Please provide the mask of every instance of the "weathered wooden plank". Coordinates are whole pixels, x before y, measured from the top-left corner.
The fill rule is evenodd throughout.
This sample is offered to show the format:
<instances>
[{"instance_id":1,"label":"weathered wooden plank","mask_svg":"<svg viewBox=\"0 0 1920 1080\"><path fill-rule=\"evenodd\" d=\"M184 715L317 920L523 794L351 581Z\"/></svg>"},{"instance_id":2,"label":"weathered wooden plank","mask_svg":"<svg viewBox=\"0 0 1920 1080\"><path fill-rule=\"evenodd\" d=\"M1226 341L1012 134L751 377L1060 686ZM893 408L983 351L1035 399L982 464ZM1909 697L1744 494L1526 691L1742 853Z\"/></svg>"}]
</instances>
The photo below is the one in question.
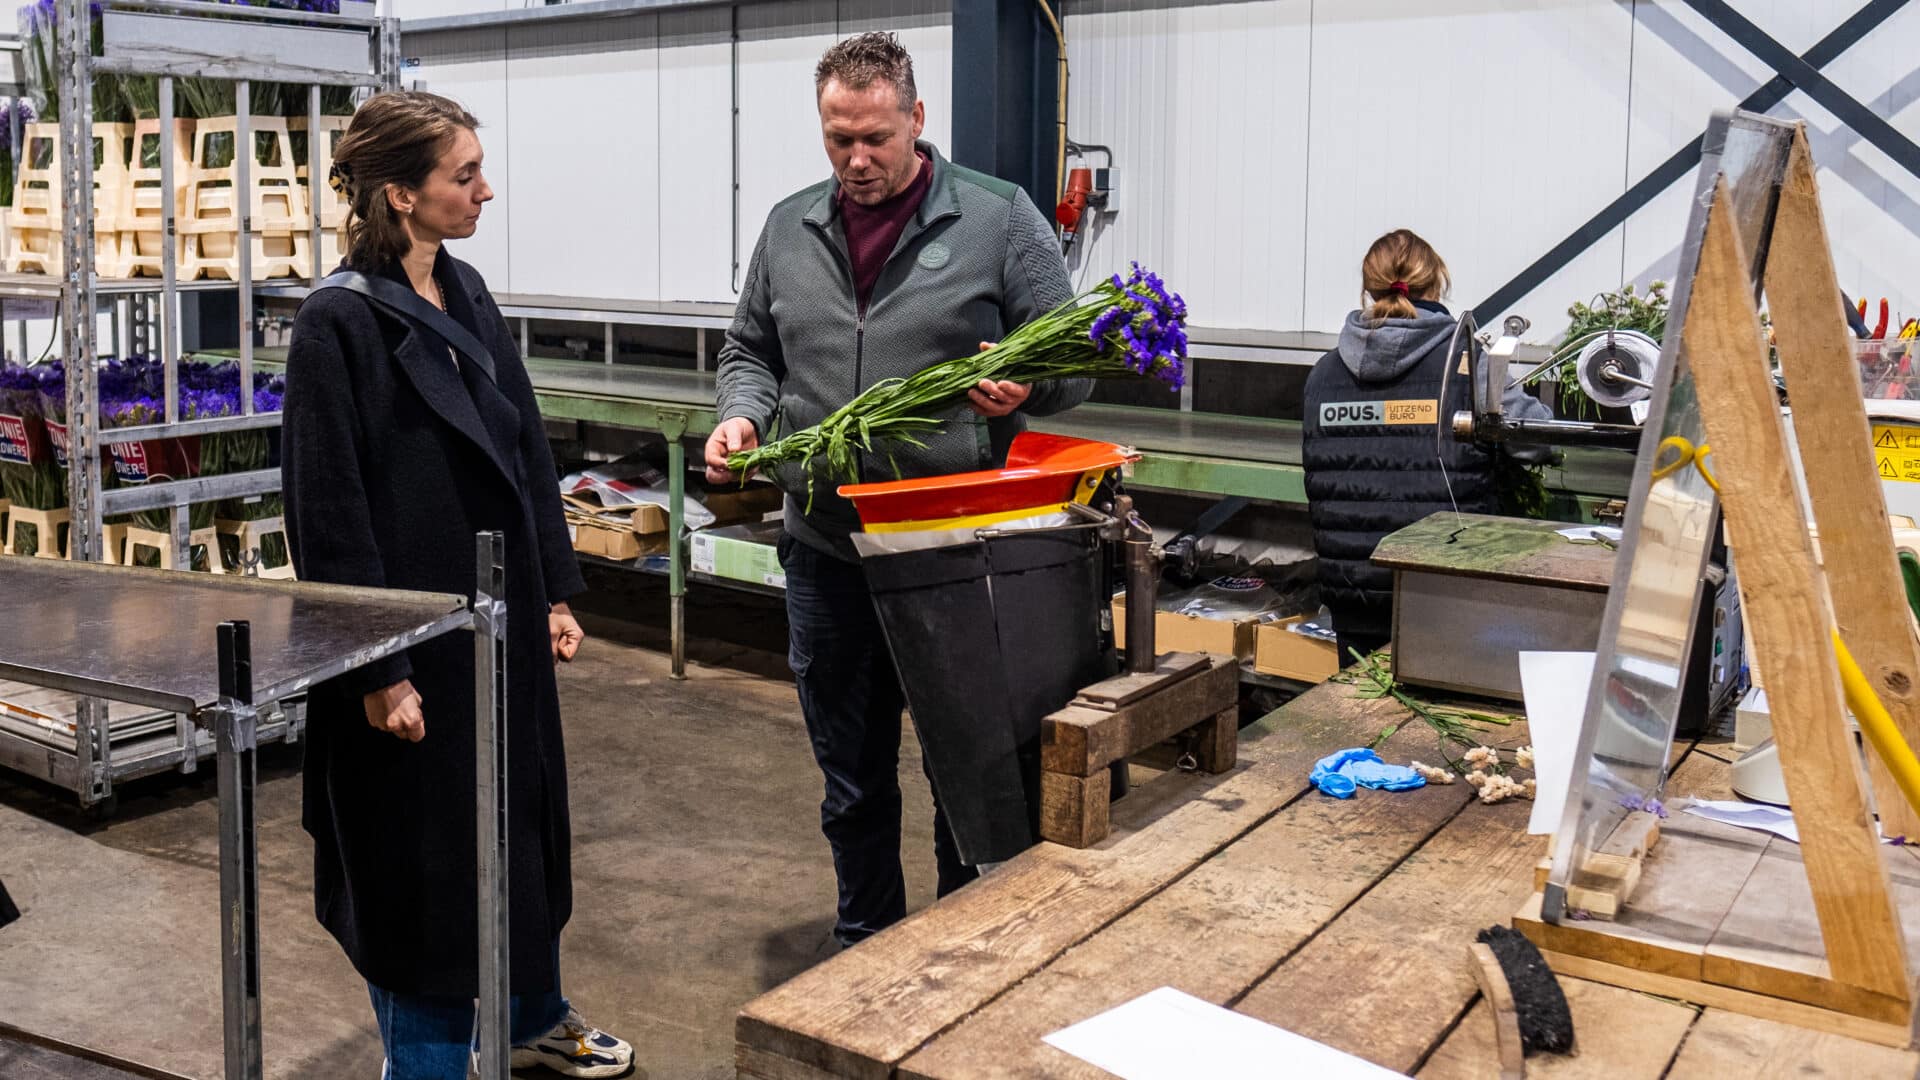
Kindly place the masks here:
<instances>
[{"instance_id":1,"label":"weathered wooden plank","mask_svg":"<svg viewBox=\"0 0 1920 1080\"><path fill-rule=\"evenodd\" d=\"M1183 675L1175 681L1158 680L1158 688L1110 711L1092 708L1080 702L1045 717L1042 722L1042 768L1046 771L1086 777L1129 755L1204 722L1238 702L1238 668L1230 663L1221 663L1202 671Z\"/></svg>"},{"instance_id":2,"label":"weathered wooden plank","mask_svg":"<svg viewBox=\"0 0 1920 1080\"><path fill-rule=\"evenodd\" d=\"M1767 257L1766 290L1781 362L1797 413L1807 418L1793 428L1823 550L1825 575L1841 635L1909 745L1920 745L1920 640L1911 632L1903 585L1889 530L1885 498L1878 482L1851 331L1847 326L1818 193L1815 166L1803 129L1794 137ZM1887 835L1920 835L1920 815L1909 805L1876 753L1867 755L1877 806Z\"/></svg>"},{"instance_id":3,"label":"weathered wooden plank","mask_svg":"<svg viewBox=\"0 0 1920 1080\"><path fill-rule=\"evenodd\" d=\"M1114 834L1100 847L1077 851L1044 844L1012 860L993 875L748 1003L736 1021L736 1040L748 1051L853 1077L886 1077L896 1063L1074 945L1133 908L1302 794L1312 763L1332 749L1367 743L1399 707L1358 698L1344 685L1326 683L1244 732L1242 766L1228 774L1168 773L1114 806ZM1149 823L1136 814L1161 813Z\"/></svg>"},{"instance_id":4,"label":"weathered wooden plank","mask_svg":"<svg viewBox=\"0 0 1920 1080\"><path fill-rule=\"evenodd\" d=\"M1576 1052L1570 1055L1538 1054L1526 1060L1526 1075L1532 1080L1619 1080L1631 1077L1657 1077L1665 1069L1698 1014L1692 1007L1581 979L1562 978L1560 982L1567 997L1577 1041ZM1489 1066L1499 1061L1491 1015L1485 999L1475 1003L1458 1025L1416 1074L1421 1080L1482 1080L1495 1074Z\"/></svg>"},{"instance_id":5,"label":"weathered wooden plank","mask_svg":"<svg viewBox=\"0 0 1920 1080\"><path fill-rule=\"evenodd\" d=\"M1470 790L1458 783L1393 794L1362 790L1352 800L1333 800L1314 793L1296 802L1141 906L1073 948L904 1062L900 1075L913 1078L1099 1078L1108 1074L1041 1042L1043 1036L1165 985L1219 1004L1231 1002L1426 839L1465 804Z\"/></svg>"},{"instance_id":6,"label":"weathered wooden plank","mask_svg":"<svg viewBox=\"0 0 1920 1080\"><path fill-rule=\"evenodd\" d=\"M1580 978L1701 1005L1713 1009L1727 1009L1768 1021L1826 1031L1887 1046L1907 1048L1913 1037L1909 1024L1897 1025L1822 1009L1799 1002L1762 995L1730 987L1684 979L1543 949L1541 954L1562 978Z\"/></svg>"},{"instance_id":7,"label":"weathered wooden plank","mask_svg":"<svg viewBox=\"0 0 1920 1080\"><path fill-rule=\"evenodd\" d=\"M1207 669L1211 661L1207 653L1182 653L1165 654L1157 659L1154 672L1148 673L1127 672L1104 680L1080 691L1076 698L1092 704L1110 709L1124 706L1185 677L1197 674Z\"/></svg>"},{"instance_id":8,"label":"weathered wooden plank","mask_svg":"<svg viewBox=\"0 0 1920 1080\"><path fill-rule=\"evenodd\" d=\"M1730 200L1722 180L1713 199L1682 333L1707 433L1731 546L1738 552L1747 623L1766 660L1775 739L1802 842L1832 977L1878 996L1904 998L1908 991L1906 953L1864 798L1864 776L1847 726L1834 650L1826 632L1835 620L1801 515L1783 428ZM1820 416L1801 413L1800 425L1824 423Z\"/></svg>"},{"instance_id":9,"label":"weathered wooden plank","mask_svg":"<svg viewBox=\"0 0 1920 1080\"><path fill-rule=\"evenodd\" d=\"M1667 1076L1669 1080L1723 1080L1730 1077L1831 1077L1837 1080L1862 1080L1886 1078L1909 1080L1920 1072L1920 1053L1865 1042L1845 1036L1713 1008L1706 1010L1694 1026Z\"/></svg>"},{"instance_id":10,"label":"weathered wooden plank","mask_svg":"<svg viewBox=\"0 0 1920 1080\"><path fill-rule=\"evenodd\" d=\"M1506 922L1532 890L1530 869L1544 851L1545 838L1526 835L1529 802L1517 800L1489 806L1473 803L1271 975L1253 988L1235 1007L1242 1012L1405 1073L1420 1063L1478 991L1465 961L1466 947L1480 928ZM1410 1007L1408 993L1416 994L1417 1007Z\"/></svg>"}]
</instances>

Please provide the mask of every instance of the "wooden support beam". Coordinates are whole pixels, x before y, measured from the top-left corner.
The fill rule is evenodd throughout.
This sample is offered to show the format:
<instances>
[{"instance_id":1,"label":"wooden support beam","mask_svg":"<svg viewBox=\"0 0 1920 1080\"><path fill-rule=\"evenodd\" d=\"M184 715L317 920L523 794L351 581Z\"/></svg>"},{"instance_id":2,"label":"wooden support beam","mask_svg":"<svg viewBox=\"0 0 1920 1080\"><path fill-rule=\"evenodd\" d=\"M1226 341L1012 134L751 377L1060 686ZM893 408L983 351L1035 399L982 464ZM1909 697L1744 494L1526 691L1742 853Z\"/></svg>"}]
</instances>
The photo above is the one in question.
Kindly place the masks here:
<instances>
[{"instance_id":1,"label":"wooden support beam","mask_svg":"<svg viewBox=\"0 0 1920 1080\"><path fill-rule=\"evenodd\" d=\"M1796 412L1812 420L1793 425L1823 551L1826 580L1841 635L1909 745L1920 745L1920 646L1912 631L1882 488L1878 482L1859 374L1819 202L1814 164L1802 124L1792 144L1770 244L1765 281L1780 358ZM1920 837L1920 815L1910 806L1877 754L1870 754L1868 768L1885 834Z\"/></svg>"},{"instance_id":2,"label":"wooden support beam","mask_svg":"<svg viewBox=\"0 0 1920 1080\"><path fill-rule=\"evenodd\" d=\"M1909 994L1904 942L1863 793L1864 778L1846 722L1836 661L1828 633L1834 617L1799 508L1800 502L1732 206L1723 178L1716 187L1682 332L1683 354L1691 368L1730 536L1749 604L1746 614L1767 664L1780 762L1800 830L1808 873L1833 979L1903 1000ZM1800 424L1819 425L1817 416L1802 412ZM1873 484L1870 474L1855 479L1854 484Z\"/></svg>"}]
</instances>

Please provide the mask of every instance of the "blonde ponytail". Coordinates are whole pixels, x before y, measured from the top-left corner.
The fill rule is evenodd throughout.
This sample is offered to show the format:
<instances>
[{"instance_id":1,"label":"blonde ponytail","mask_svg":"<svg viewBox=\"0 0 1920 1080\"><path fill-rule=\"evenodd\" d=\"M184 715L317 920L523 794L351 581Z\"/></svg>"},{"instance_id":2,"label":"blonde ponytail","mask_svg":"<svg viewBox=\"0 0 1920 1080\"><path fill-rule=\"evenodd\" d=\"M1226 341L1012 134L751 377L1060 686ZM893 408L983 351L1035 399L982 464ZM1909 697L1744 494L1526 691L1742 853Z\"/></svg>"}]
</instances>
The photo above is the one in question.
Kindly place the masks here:
<instances>
[{"instance_id":1,"label":"blonde ponytail","mask_svg":"<svg viewBox=\"0 0 1920 1080\"><path fill-rule=\"evenodd\" d=\"M1412 299L1439 299L1450 290L1450 277L1446 265L1431 245L1410 230L1397 229L1381 237L1372 244L1362 262L1363 302L1368 320L1376 324L1388 319L1411 319L1419 315Z\"/></svg>"}]
</instances>

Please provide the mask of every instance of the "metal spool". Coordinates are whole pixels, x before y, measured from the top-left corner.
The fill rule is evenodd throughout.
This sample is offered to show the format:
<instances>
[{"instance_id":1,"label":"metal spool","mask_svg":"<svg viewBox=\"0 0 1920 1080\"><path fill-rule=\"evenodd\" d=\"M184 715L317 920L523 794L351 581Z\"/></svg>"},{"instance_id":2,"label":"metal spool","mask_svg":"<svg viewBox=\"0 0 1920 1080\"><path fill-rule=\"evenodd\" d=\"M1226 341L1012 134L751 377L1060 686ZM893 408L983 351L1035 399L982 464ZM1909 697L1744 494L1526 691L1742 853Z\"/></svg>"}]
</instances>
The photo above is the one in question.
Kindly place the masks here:
<instances>
[{"instance_id":1,"label":"metal spool","mask_svg":"<svg viewBox=\"0 0 1920 1080\"><path fill-rule=\"evenodd\" d=\"M1610 407L1625 407L1650 398L1650 384L1659 363L1660 345L1646 334L1631 330L1617 330L1596 338L1581 351L1575 362L1579 386L1596 405Z\"/></svg>"}]
</instances>

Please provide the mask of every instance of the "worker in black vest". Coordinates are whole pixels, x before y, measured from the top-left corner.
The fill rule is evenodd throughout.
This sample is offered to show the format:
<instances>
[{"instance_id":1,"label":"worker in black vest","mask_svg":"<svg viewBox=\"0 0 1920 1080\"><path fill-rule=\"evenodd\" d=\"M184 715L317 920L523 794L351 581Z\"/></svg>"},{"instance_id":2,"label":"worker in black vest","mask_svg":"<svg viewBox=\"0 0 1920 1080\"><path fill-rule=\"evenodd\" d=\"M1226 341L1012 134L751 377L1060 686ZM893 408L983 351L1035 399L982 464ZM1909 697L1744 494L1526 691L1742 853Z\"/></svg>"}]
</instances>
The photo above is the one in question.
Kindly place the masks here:
<instances>
[{"instance_id":1,"label":"worker in black vest","mask_svg":"<svg viewBox=\"0 0 1920 1080\"><path fill-rule=\"evenodd\" d=\"M1432 247L1415 233L1401 228L1382 237L1371 246L1362 262L1362 284L1369 305L1348 315L1337 346L1318 361L1305 386L1303 461L1322 600L1331 613L1343 661L1351 662L1350 648L1364 654L1384 646L1391 636L1392 573L1371 564L1373 549L1384 536L1442 510L1493 514L1499 506L1490 453L1451 435L1449 421L1455 412L1471 407L1470 379L1458 368L1443 381L1456 321L1440 300L1450 288L1447 267ZM1516 388L1507 394L1505 409L1514 418L1551 418L1551 409Z\"/></svg>"}]
</instances>

